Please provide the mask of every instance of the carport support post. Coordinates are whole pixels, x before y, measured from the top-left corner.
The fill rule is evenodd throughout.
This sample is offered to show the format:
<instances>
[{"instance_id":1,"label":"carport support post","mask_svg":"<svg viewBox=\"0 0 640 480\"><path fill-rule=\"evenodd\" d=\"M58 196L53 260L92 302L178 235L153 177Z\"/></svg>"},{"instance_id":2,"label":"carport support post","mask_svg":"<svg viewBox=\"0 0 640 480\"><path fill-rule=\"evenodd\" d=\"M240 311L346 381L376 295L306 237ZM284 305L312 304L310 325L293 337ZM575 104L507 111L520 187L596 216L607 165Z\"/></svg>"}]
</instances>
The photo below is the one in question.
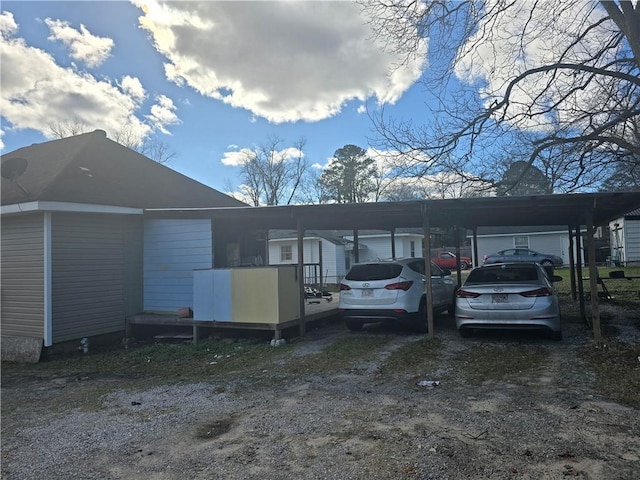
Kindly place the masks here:
<instances>
[{"instance_id":1,"label":"carport support post","mask_svg":"<svg viewBox=\"0 0 640 480\"><path fill-rule=\"evenodd\" d=\"M571 225L568 226L569 244L569 270L570 276L571 294L574 302L577 298L576 286L575 263L574 250L573 233L573 229Z\"/></svg>"},{"instance_id":2,"label":"carport support post","mask_svg":"<svg viewBox=\"0 0 640 480\"><path fill-rule=\"evenodd\" d=\"M433 300L430 253L431 249L430 236L430 223L427 214L423 212L423 224L424 246L425 276L426 306L428 333L429 339L434 339L434 323Z\"/></svg>"},{"instance_id":3,"label":"carport support post","mask_svg":"<svg viewBox=\"0 0 640 480\"><path fill-rule=\"evenodd\" d=\"M461 270L460 261L460 230L458 225L455 226L456 242L455 248L456 262L457 284L458 287L460 287L462 282Z\"/></svg>"},{"instance_id":4,"label":"carport support post","mask_svg":"<svg viewBox=\"0 0 640 480\"><path fill-rule=\"evenodd\" d=\"M596 267L595 256L594 226L593 217L593 213L589 211L586 218L587 228L588 259L589 265L589 270L591 297L591 305L594 340L598 344L602 343L602 336L600 320L599 301L597 285L598 275Z\"/></svg>"},{"instance_id":5,"label":"carport support post","mask_svg":"<svg viewBox=\"0 0 640 480\"><path fill-rule=\"evenodd\" d=\"M359 263L359 239L358 230L354 228L353 233L353 239L354 244L353 248L354 254L354 263Z\"/></svg>"},{"instance_id":6,"label":"carport support post","mask_svg":"<svg viewBox=\"0 0 640 480\"><path fill-rule=\"evenodd\" d=\"M473 267L478 267L481 263L478 257L478 252L477 231L477 227L473 227L472 234L473 232L473 252L472 259L474 263Z\"/></svg>"},{"instance_id":7,"label":"carport support post","mask_svg":"<svg viewBox=\"0 0 640 480\"><path fill-rule=\"evenodd\" d=\"M306 322L305 307L304 264L303 244L304 232L304 228L301 220L298 220L297 225L297 254L299 286L299 312L300 310L299 328L300 336L302 337L306 335Z\"/></svg>"},{"instance_id":8,"label":"carport support post","mask_svg":"<svg viewBox=\"0 0 640 480\"><path fill-rule=\"evenodd\" d=\"M391 236L391 255L394 260L396 257L395 238L395 228L394 228L390 230Z\"/></svg>"},{"instance_id":9,"label":"carport support post","mask_svg":"<svg viewBox=\"0 0 640 480\"><path fill-rule=\"evenodd\" d=\"M579 301L580 313L582 320L588 324L587 318L586 318L584 290L582 268L583 255L582 254L582 243L580 229L580 224L576 228L576 250L577 256L576 269L578 288Z\"/></svg>"}]
</instances>

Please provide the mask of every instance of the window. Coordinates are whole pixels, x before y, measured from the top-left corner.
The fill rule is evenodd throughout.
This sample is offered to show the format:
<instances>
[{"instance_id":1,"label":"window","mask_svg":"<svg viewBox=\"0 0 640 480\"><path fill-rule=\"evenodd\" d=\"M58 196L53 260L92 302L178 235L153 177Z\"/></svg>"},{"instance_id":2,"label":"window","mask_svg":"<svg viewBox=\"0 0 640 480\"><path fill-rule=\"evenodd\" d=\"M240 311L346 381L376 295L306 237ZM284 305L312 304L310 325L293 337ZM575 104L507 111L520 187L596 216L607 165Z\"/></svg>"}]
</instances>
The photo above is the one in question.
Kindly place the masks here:
<instances>
[{"instance_id":1,"label":"window","mask_svg":"<svg viewBox=\"0 0 640 480\"><path fill-rule=\"evenodd\" d=\"M411 258L415 258L415 243L414 241L410 241L410 256Z\"/></svg>"},{"instance_id":2,"label":"window","mask_svg":"<svg viewBox=\"0 0 640 480\"><path fill-rule=\"evenodd\" d=\"M521 248L528 249L529 247L529 237L527 236L515 236L514 239L514 247L517 248Z\"/></svg>"},{"instance_id":3,"label":"window","mask_svg":"<svg viewBox=\"0 0 640 480\"><path fill-rule=\"evenodd\" d=\"M281 247L281 251L280 260L283 261L291 261L292 259L292 246L290 245L282 245Z\"/></svg>"},{"instance_id":4,"label":"window","mask_svg":"<svg viewBox=\"0 0 640 480\"><path fill-rule=\"evenodd\" d=\"M410 269L422 275L426 274L425 273L425 264L423 260L419 260L417 261L413 261L410 263L408 265Z\"/></svg>"}]
</instances>

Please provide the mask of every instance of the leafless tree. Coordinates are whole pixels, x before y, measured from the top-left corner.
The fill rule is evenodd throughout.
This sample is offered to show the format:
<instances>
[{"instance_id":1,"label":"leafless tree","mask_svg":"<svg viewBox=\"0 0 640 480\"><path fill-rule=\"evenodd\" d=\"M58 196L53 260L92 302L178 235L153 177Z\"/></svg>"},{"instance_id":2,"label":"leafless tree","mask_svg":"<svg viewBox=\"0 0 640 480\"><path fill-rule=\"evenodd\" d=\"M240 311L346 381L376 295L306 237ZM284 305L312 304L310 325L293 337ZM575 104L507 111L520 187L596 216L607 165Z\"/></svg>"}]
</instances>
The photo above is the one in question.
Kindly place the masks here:
<instances>
[{"instance_id":1,"label":"leafless tree","mask_svg":"<svg viewBox=\"0 0 640 480\"><path fill-rule=\"evenodd\" d=\"M404 153L402 166L426 175L448 172L482 179L494 187L500 183L499 165L504 162L504 153L517 145L529 167L534 166L547 174L560 191L570 191L591 186L594 180L620 162L637 162L640 146L636 133L640 111L640 3L628 0L580 2L572 0L540 0L529 2L509 0L362 0L361 4L371 23L375 36L390 49L407 60L423 52L428 41L428 66L424 71L425 108L419 117L428 119L422 125L410 119L391 119L383 110L372 116L382 147Z\"/></svg>"},{"instance_id":2,"label":"leafless tree","mask_svg":"<svg viewBox=\"0 0 640 480\"><path fill-rule=\"evenodd\" d=\"M243 189L254 206L263 205L275 205L290 204L296 199L303 181L305 173L309 167L303 151L307 141L301 138L292 147L284 147L284 140L271 135L266 142L246 154L242 166L241 176L243 184Z\"/></svg>"},{"instance_id":3,"label":"leafless tree","mask_svg":"<svg viewBox=\"0 0 640 480\"><path fill-rule=\"evenodd\" d=\"M125 125L118 131L113 134L112 140L145 156L161 164L169 164L178 155L167 144L152 136L146 136L140 139L140 135L135 133L131 125ZM72 119L48 123L48 135L54 138L63 138L93 131L95 129L85 122L77 117Z\"/></svg>"}]
</instances>

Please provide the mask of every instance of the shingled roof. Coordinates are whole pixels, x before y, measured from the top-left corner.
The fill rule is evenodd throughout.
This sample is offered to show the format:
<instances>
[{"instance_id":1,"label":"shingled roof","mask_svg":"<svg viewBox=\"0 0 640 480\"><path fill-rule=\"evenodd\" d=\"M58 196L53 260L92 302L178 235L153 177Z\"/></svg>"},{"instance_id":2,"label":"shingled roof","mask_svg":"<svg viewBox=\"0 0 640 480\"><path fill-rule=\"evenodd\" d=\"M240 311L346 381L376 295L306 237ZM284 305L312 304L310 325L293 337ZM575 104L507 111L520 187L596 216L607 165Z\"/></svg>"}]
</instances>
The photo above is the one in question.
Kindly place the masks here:
<instances>
[{"instance_id":1,"label":"shingled roof","mask_svg":"<svg viewBox=\"0 0 640 480\"><path fill-rule=\"evenodd\" d=\"M2 156L1 205L7 205L38 201L65 202L137 208L239 207L246 204L177 172L107 138L103 130L24 147Z\"/></svg>"}]
</instances>

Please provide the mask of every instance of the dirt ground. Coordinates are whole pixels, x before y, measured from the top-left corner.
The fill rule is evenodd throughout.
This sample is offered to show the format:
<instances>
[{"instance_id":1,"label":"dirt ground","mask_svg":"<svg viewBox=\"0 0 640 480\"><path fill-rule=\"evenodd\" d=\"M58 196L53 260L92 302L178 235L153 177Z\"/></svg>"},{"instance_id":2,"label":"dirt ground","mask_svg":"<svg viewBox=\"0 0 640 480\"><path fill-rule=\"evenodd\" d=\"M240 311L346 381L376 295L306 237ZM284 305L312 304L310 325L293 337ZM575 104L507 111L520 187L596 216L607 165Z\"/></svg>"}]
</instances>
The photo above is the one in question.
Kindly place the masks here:
<instances>
[{"instance_id":1,"label":"dirt ground","mask_svg":"<svg viewBox=\"0 0 640 480\"><path fill-rule=\"evenodd\" d=\"M195 382L146 382L127 374L68 376L3 367L2 386L2 479L8 479L331 479L561 479L640 479L640 416L637 408L616 402L598 390L598 374L579 353L594 346L586 326L574 321L563 324L564 341L555 343L541 335L526 333L484 333L465 340L458 336L451 319L441 315L436 322L437 340L431 344L422 335L375 325L355 334L338 322L327 324L289 345L289 353L249 375L262 378L256 383L245 379L207 377ZM331 355L329 347L347 338L368 338L391 337L373 352L330 373L316 372L269 376L277 369L317 355ZM609 343L632 345L640 359L638 317L604 309ZM425 342L425 362L404 368L393 355L419 342ZM494 365L502 365L503 371L495 372Z\"/></svg>"}]
</instances>

